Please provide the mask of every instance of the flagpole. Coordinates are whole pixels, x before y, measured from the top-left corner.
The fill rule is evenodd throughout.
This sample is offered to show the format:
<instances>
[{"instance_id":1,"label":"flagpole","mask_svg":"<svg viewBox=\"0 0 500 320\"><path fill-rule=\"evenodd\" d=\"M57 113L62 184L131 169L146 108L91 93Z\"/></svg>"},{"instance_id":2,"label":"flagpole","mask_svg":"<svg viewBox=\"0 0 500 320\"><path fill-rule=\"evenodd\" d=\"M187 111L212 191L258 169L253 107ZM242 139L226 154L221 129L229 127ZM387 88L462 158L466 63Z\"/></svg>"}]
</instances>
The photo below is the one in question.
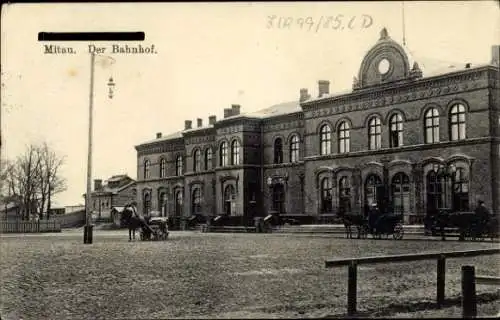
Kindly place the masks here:
<instances>
[{"instance_id":1,"label":"flagpole","mask_svg":"<svg viewBox=\"0 0 500 320\"><path fill-rule=\"evenodd\" d=\"M89 116L88 139L88 148L87 171L87 180L86 203L86 224L84 228L84 244L92 244L93 233L91 205L91 190L92 168L92 147L93 125L93 102L94 80L95 53L93 52L91 53L90 70L90 83L89 106Z\"/></svg>"}]
</instances>

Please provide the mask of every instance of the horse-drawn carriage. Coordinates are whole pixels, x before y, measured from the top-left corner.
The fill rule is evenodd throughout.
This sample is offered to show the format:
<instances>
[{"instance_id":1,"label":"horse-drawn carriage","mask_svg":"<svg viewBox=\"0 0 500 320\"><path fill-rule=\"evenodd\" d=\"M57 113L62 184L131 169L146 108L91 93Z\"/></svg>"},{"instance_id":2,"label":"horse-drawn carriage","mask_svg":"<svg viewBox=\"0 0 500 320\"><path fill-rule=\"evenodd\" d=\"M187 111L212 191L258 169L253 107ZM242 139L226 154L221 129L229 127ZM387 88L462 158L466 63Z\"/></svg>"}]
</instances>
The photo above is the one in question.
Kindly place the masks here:
<instances>
[{"instance_id":1,"label":"horse-drawn carriage","mask_svg":"<svg viewBox=\"0 0 500 320\"><path fill-rule=\"evenodd\" d=\"M360 214L344 214L342 217L346 231L346 236L349 238L353 238L352 227L356 227L357 231L357 239L366 239L370 233L374 239L381 239L383 238L388 239L391 234L394 240L399 240L403 239L404 233L404 229L402 223L403 217L401 214L393 213L383 213L370 220L367 216Z\"/></svg>"},{"instance_id":2,"label":"horse-drawn carriage","mask_svg":"<svg viewBox=\"0 0 500 320\"><path fill-rule=\"evenodd\" d=\"M145 220L145 224L141 225L140 235L140 239L144 241L149 240L156 240L154 241L163 240L167 240L169 234L168 229L168 218L164 217L153 217Z\"/></svg>"},{"instance_id":3,"label":"horse-drawn carriage","mask_svg":"<svg viewBox=\"0 0 500 320\"><path fill-rule=\"evenodd\" d=\"M452 211L448 209L442 209L432 214L428 214L426 218L425 225L426 235L441 236L444 241L447 236L458 236L460 240L483 240L488 237L492 240L498 238L499 226L499 222L496 216L481 217L474 212L466 212Z\"/></svg>"},{"instance_id":4,"label":"horse-drawn carriage","mask_svg":"<svg viewBox=\"0 0 500 320\"><path fill-rule=\"evenodd\" d=\"M140 231L140 240L146 241L149 240L166 240L169 234L168 227L168 218L164 217L158 216L157 212L151 212L151 214L144 216L138 214L135 205L126 205L121 213L121 222L128 227L129 233L129 241L135 238L135 233L138 228Z\"/></svg>"}]
</instances>

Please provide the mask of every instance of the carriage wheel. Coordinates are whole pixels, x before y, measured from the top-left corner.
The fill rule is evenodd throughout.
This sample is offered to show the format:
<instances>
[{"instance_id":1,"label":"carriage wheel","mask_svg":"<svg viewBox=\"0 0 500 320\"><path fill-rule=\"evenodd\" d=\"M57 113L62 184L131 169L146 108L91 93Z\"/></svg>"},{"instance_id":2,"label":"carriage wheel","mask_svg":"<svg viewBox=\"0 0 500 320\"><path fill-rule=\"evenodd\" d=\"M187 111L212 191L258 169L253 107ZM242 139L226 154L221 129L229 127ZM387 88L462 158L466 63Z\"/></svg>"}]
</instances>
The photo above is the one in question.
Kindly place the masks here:
<instances>
[{"instance_id":1,"label":"carriage wheel","mask_svg":"<svg viewBox=\"0 0 500 320\"><path fill-rule=\"evenodd\" d=\"M399 223L395 225L393 233L393 239L398 240L399 240L403 239L404 231L403 225L400 223Z\"/></svg>"}]
</instances>

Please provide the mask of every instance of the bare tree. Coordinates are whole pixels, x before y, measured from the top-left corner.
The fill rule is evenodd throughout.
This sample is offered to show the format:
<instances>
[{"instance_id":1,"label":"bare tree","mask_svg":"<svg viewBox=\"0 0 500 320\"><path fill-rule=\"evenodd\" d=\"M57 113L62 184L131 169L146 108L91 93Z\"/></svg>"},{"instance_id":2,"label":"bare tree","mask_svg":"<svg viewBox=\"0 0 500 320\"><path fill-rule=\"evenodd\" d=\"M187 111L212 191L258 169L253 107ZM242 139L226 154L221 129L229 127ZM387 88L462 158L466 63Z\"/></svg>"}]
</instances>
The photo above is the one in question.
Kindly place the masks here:
<instances>
[{"instance_id":1,"label":"bare tree","mask_svg":"<svg viewBox=\"0 0 500 320\"><path fill-rule=\"evenodd\" d=\"M52 197L56 194L66 190L66 181L59 174L60 169L64 162L64 157L60 157L44 142L40 147L41 165L37 177L39 181L37 185L38 187L38 193L40 197L39 208L40 213L46 212L47 219L50 219L51 203Z\"/></svg>"},{"instance_id":2,"label":"bare tree","mask_svg":"<svg viewBox=\"0 0 500 320\"><path fill-rule=\"evenodd\" d=\"M20 200L22 218L27 219L34 214L39 214L41 218L46 207L50 212L50 200L53 195L58 193L64 191L66 187L64 178L60 177L59 170L63 163L63 158L57 157L59 156L45 143L41 145L29 145L24 153L18 156L13 163L6 168L6 178L8 194L13 197Z\"/></svg>"}]
</instances>

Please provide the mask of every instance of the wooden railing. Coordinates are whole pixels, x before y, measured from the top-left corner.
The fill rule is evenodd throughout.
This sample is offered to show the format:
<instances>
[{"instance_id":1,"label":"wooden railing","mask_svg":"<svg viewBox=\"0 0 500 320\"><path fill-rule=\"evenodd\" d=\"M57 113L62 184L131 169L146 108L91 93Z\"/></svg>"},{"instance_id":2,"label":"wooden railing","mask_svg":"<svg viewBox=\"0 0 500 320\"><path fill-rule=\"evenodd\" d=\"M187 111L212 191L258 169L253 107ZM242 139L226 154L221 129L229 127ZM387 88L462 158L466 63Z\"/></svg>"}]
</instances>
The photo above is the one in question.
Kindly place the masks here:
<instances>
[{"instance_id":1,"label":"wooden railing","mask_svg":"<svg viewBox=\"0 0 500 320\"><path fill-rule=\"evenodd\" d=\"M463 318L475 318L477 315L477 305L476 288L476 284L492 285L499 286L500 284L500 278L487 276L475 275L475 266L462 266L462 280L461 284L462 288L462 312Z\"/></svg>"},{"instance_id":2,"label":"wooden railing","mask_svg":"<svg viewBox=\"0 0 500 320\"><path fill-rule=\"evenodd\" d=\"M349 317L356 313L357 306L357 266L364 264L391 263L427 260L437 260L437 290L436 295L437 303L439 307L443 306L445 299L445 285L446 263L446 258L458 258L497 254L500 253L500 249L481 249L477 250L459 251L434 253L425 253L394 255L369 257L325 260L325 264L326 268L344 266L348 266L348 280L347 303L347 313Z\"/></svg>"},{"instance_id":3,"label":"wooden railing","mask_svg":"<svg viewBox=\"0 0 500 320\"><path fill-rule=\"evenodd\" d=\"M22 220L10 221L4 220L0 221L0 233L30 233L53 232L61 232L61 224L57 220L53 219L53 220L24 221Z\"/></svg>"}]
</instances>

